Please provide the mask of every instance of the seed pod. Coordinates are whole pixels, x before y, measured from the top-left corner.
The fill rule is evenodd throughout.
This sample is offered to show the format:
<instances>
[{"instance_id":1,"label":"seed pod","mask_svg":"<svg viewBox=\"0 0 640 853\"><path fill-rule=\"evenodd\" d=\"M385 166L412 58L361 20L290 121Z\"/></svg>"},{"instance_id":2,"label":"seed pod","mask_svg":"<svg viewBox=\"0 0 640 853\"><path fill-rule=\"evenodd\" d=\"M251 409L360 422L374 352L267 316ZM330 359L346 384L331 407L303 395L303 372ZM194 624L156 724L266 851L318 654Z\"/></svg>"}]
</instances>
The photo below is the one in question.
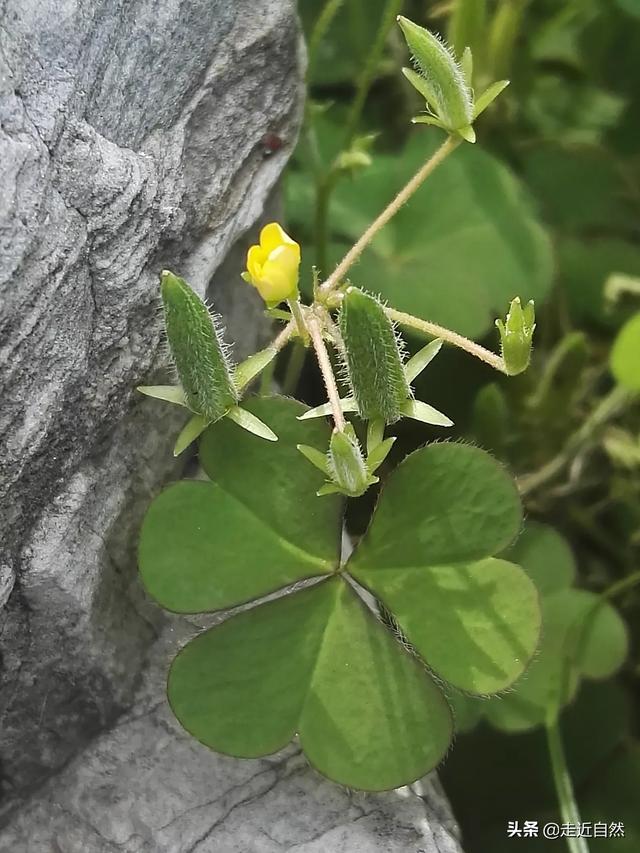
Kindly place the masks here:
<instances>
[{"instance_id":1,"label":"seed pod","mask_svg":"<svg viewBox=\"0 0 640 853\"><path fill-rule=\"evenodd\" d=\"M364 493L372 481L368 473L367 467L357 437L350 423L343 432L335 430L332 435L327 459L329 475L340 491L347 495L355 497Z\"/></svg>"},{"instance_id":2,"label":"seed pod","mask_svg":"<svg viewBox=\"0 0 640 853\"><path fill-rule=\"evenodd\" d=\"M237 393L231 378L230 367L224 352L224 347L214 321L205 304L184 280L164 270L161 276L161 293L164 309L165 326L170 347L189 408L196 413L203 415L209 422L218 421L237 401Z\"/></svg>"},{"instance_id":3,"label":"seed pod","mask_svg":"<svg viewBox=\"0 0 640 853\"><path fill-rule=\"evenodd\" d=\"M473 119L473 108L472 95L461 68L451 51L438 37L404 17L399 15L398 21L417 68L426 85L420 90L427 98L430 107L448 130L458 130L468 127Z\"/></svg>"},{"instance_id":4,"label":"seed pod","mask_svg":"<svg viewBox=\"0 0 640 853\"><path fill-rule=\"evenodd\" d=\"M349 288L343 299L339 319L339 325L344 345L344 355L347 377L361 417L368 420L381 419L388 424L395 422L402 416L401 408L411 396L411 391L404 372L401 353L392 324L377 299L355 288Z\"/></svg>"}]
</instances>

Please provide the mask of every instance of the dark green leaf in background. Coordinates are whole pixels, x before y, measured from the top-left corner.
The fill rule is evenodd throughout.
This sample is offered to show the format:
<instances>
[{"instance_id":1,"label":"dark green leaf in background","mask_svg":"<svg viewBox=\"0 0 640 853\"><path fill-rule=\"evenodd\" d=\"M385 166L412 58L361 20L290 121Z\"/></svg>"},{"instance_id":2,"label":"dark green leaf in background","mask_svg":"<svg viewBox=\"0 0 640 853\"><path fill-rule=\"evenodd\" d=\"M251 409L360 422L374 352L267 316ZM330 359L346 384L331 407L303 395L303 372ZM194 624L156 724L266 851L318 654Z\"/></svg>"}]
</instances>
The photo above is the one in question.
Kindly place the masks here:
<instances>
[{"instance_id":1,"label":"dark green leaf in background","mask_svg":"<svg viewBox=\"0 0 640 853\"><path fill-rule=\"evenodd\" d=\"M520 539L506 554L511 559L517 560L536 584L542 597L542 630L540 647L528 670L515 684L509 692L476 704L475 719L482 715L498 728L507 731L520 731L543 724L547 716L573 699L581 678L606 678L618 670L626 658L628 641L625 624L615 609L608 602L600 602L595 593L571 587L575 574L574 560L566 541L552 527L531 522ZM474 710L465 709L460 712L462 719L474 718ZM456 704L461 707L474 700L459 698Z\"/></svg>"},{"instance_id":2,"label":"dark green leaf in background","mask_svg":"<svg viewBox=\"0 0 640 853\"><path fill-rule=\"evenodd\" d=\"M518 294L525 304L531 298L541 302L550 289L552 270L550 244L521 185L504 165L475 145L457 149L379 235L349 274L354 284L380 294L396 308L450 327L470 337L479 337L488 330L496 315L503 314L512 298ZM379 155L371 167L352 181L341 181L332 195L330 214L335 239L343 239L345 245L357 238L443 140L438 132L415 132L402 152L393 156ZM311 227L308 217L313 208L308 177L293 173L288 180L289 215L302 231ZM343 246L334 245L332 261L337 262Z\"/></svg>"}]
</instances>

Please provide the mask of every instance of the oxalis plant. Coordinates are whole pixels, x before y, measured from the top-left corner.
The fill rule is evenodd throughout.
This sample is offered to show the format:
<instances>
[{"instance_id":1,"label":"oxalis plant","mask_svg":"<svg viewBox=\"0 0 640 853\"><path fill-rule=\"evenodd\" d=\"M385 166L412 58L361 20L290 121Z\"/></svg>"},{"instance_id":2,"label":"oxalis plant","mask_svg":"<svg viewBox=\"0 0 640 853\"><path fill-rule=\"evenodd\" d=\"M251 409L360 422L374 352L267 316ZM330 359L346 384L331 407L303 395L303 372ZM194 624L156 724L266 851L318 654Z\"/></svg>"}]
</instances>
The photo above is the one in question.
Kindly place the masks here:
<instances>
[{"instance_id":1,"label":"oxalis plant","mask_svg":"<svg viewBox=\"0 0 640 853\"><path fill-rule=\"evenodd\" d=\"M385 305L347 274L366 246L435 169L462 141L474 141L473 121L507 83L496 83L475 101L470 85L472 54L466 50L460 63L436 37L404 18L398 18L416 66L405 74L426 100L426 112L416 120L444 129L448 138L370 226L326 280L315 272L312 301L305 305L298 295L300 247L277 223L268 224L248 253L245 280L256 288L282 329L270 345L240 364L233 366L217 319L187 283L169 271L162 274L161 289L167 337L179 379L178 385L141 387L143 393L183 407L191 414L175 445L176 455L199 437L199 460L209 480L188 480L171 485L154 500L144 520L139 547L140 572L147 591L164 608L179 613L230 611L222 622L196 636L175 657L168 676L168 699L177 718L192 735L215 751L248 759L274 753L297 736L310 763L326 777L356 789L381 790L409 784L436 766L447 752L455 730L449 695L487 696L507 689L524 670L537 647L541 612L535 585L518 565L500 556L520 532L523 513L514 480L494 458L478 448L444 440L423 447L405 458L386 478L367 530L350 555L342 559L345 500L360 496L373 485L395 439L388 431L403 417L442 427L444 439L452 421L425 401L414 399L411 384L446 344L459 347L507 375L519 374L529 365L535 309L514 299L504 322L499 319L500 356L450 330ZM329 401L313 410L285 396L245 397L250 384L293 338L314 351ZM431 341L408 360L399 328L422 332Z\"/></svg>"}]
</instances>

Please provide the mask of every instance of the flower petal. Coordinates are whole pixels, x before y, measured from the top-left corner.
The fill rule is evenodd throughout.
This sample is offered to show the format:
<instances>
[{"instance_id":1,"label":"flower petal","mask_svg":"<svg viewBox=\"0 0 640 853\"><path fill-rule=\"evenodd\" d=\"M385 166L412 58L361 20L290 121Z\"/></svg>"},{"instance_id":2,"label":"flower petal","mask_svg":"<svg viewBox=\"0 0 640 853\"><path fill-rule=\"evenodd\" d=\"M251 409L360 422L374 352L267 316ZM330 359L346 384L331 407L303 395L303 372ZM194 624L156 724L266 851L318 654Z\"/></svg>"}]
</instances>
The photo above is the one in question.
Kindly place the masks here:
<instances>
[{"instance_id":1,"label":"flower petal","mask_svg":"<svg viewBox=\"0 0 640 853\"><path fill-rule=\"evenodd\" d=\"M255 245L252 245L248 251L247 258L247 270L254 286L257 286L257 282L260 278L262 273L262 267L266 259L267 254L261 246Z\"/></svg>"},{"instance_id":2,"label":"flower petal","mask_svg":"<svg viewBox=\"0 0 640 853\"><path fill-rule=\"evenodd\" d=\"M276 248L287 241L288 237L280 225L275 221L264 226L260 233L260 245L267 255Z\"/></svg>"}]
</instances>

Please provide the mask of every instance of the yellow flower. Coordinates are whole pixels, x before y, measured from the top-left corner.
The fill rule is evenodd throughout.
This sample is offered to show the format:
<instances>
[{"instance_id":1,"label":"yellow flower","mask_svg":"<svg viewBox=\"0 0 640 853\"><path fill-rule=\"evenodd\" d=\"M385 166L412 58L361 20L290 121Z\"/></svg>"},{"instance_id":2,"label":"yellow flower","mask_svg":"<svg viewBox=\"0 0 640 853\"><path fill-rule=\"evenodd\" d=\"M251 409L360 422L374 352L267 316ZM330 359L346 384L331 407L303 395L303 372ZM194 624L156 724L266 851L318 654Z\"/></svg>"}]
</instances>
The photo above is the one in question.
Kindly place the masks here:
<instances>
[{"instance_id":1,"label":"yellow flower","mask_svg":"<svg viewBox=\"0 0 640 853\"><path fill-rule=\"evenodd\" d=\"M290 238L278 223L270 223L263 228L260 234L260 243L250 247L247 256L247 270L241 276L256 288L268 306L273 307L285 299L297 298L300 260L300 245Z\"/></svg>"}]
</instances>

